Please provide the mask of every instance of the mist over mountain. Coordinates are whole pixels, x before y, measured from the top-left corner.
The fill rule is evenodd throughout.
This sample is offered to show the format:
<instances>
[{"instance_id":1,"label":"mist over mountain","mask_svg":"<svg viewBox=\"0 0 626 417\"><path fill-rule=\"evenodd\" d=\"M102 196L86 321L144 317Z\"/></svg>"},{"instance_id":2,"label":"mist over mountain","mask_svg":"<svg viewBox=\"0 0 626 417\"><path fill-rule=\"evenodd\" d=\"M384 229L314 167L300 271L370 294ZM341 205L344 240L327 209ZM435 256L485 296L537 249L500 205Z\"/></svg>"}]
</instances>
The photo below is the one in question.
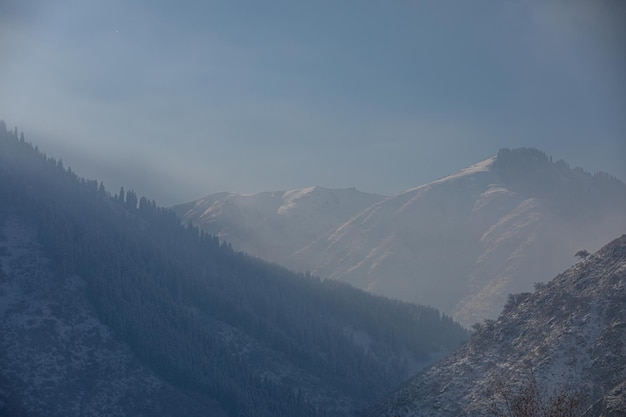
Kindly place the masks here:
<instances>
[{"instance_id":1,"label":"mist over mountain","mask_svg":"<svg viewBox=\"0 0 626 417\"><path fill-rule=\"evenodd\" d=\"M0 122L0 401L1 416L108 416L121 415L170 416L346 416L391 392L398 383L457 347L467 336L465 329L435 309L382 298L334 281L324 281L306 274L296 274L282 268L234 251L229 244L196 228L182 226L174 213L127 189L112 195L96 181L82 179L59 161L47 157L14 130L10 131Z\"/></svg>"},{"instance_id":2,"label":"mist over mountain","mask_svg":"<svg viewBox=\"0 0 626 417\"><path fill-rule=\"evenodd\" d=\"M187 222L202 226L202 229L227 241L240 250L283 265L290 265L290 259L294 250L305 246L318 237L336 229L364 209L386 197L378 195L366 193L353 189L326 189L319 186L300 189L252 194L220 193L210 195L195 201L173 207L173 210Z\"/></svg>"},{"instance_id":3,"label":"mist over mountain","mask_svg":"<svg viewBox=\"0 0 626 417\"><path fill-rule=\"evenodd\" d=\"M395 417L489 415L489 408L501 384L510 387L513 394L523 387L529 377L536 380L539 396L546 397L558 392L572 392L587 408L586 416L626 416L626 252L626 234L578 263L532 293L522 293L511 297L498 320L489 320L475 327L475 332L466 344L452 355L419 374L387 399L366 412L364 416Z\"/></svg>"},{"instance_id":4,"label":"mist over mountain","mask_svg":"<svg viewBox=\"0 0 626 417\"><path fill-rule=\"evenodd\" d=\"M320 203L307 208L305 200L299 201L298 211L315 214L315 222L287 222L284 213L247 206L245 210L233 205L232 210L222 210L225 196L214 195L176 208L184 219L221 236L236 247L296 269L343 281L371 292L421 304L432 304L466 325L497 316L509 293L530 290L536 281L545 281L574 262L574 253L581 249L596 250L618 231L626 231L626 184L605 173L590 174L535 149L523 148L501 150L493 157L446 177L373 203L330 231L320 227L311 228L310 224L331 226L341 218L329 210L316 210ZM281 241L281 248L274 248L274 241ZM345 189L332 192L345 194ZM332 222L323 220L332 215ZM344 199L355 196L343 194ZM282 229L288 223L292 228Z\"/></svg>"}]
</instances>

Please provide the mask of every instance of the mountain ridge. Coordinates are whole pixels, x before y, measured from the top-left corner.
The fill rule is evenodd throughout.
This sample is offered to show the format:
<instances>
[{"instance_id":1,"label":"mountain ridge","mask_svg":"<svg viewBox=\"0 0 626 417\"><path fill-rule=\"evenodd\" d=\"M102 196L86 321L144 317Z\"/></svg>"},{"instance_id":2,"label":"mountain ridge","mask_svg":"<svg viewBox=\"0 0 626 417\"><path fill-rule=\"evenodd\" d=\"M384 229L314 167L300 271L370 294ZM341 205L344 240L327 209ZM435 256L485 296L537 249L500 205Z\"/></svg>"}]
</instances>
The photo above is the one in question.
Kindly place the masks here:
<instances>
[{"instance_id":1,"label":"mountain ridge","mask_svg":"<svg viewBox=\"0 0 626 417\"><path fill-rule=\"evenodd\" d=\"M230 242L237 249L273 262L290 267L289 254L294 248L298 249L316 236L327 233L345 222L365 207L383 199L384 196L359 191L354 188L334 189L317 186L281 191L273 191L249 194L223 192L212 194L194 201L171 207L185 221L201 226L204 230ZM307 268L298 268L305 272Z\"/></svg>"}]
</instances>

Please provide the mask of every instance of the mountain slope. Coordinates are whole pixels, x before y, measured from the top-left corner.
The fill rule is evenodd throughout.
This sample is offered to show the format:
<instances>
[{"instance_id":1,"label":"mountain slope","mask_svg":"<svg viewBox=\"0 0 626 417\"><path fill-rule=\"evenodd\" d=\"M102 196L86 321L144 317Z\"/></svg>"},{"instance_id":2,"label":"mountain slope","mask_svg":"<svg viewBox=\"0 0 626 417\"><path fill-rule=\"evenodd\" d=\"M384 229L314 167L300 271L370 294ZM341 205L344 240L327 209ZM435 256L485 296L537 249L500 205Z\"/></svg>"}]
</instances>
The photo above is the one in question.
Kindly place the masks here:
<instances>
[{"instance_id":1,"label":"mountain slope","mask_svg":"<svg viewBox=\"0 0 626 417\"><path fill-rule=\"evenodd\" d=\"M42 410L56 410L57 415L76 416L89 414L97 402L109 398L113 405L95 415L171 415L166 405L185 402L185 415L272 416L343 416L383 395L408 376L456 347L467 335L460 326L436 310L373 296L348 286L289 271L236 252L216 238L191 227L182 227L175 214L128 190L112 196L98 182L81 179L59 162L49 158L0 124L0 230L4 231L0 273L0 301L3 334L0 361L10 372L0 375L0 394L4 415L50 415ZM15 259L22 259L15 237L25 238L32 251L23 255L33 267L15 267ZM136 397L137 390L123 387L147 384L145 401ZM18 224L24 232L13 232Z\"/></svg>"},{"instance_id":2,"label":"mountain slope","mask_svg":"<svg viewBox=\"0 0 626 417\"><path fill-rule=\"evenodd\" d=\"M493 390L502 380L513 386L533 374L542 393L564 387L574 389L583 394L587 404L595 404L593 416L605 410L625 414L626 410L622 388L626 379L626 234L540 287L533 293L523 293L511 298L506 308L497 320L484 323L464 346L452 355L418 375L385 401L368 411L366 416L447 416L482 415L493 397Z\"/></svg>"},{"instance_id":3,"label":"mountain slope","mask_svg":"<svg viewBox=\"0 0 626 417\"><path fill-rule=\"evenodd\" d=\"M319 186L300 189L252 194L218 193L184 204L172 208L186 222L190 222L206 231L230 243L237 249L258 257L287 266L296 266L291 263L292 254L315 239L337 228L365 208L383 199L383 196L361 192L355 189L326 189ZM304 271L315 265L298 264L298 269Z\"/></svg>"},{"instance_id":4,"label":"mountain slope","mask_svg":"<svg viewBox=\"0 0 626 417\"><path fill-rule=\"evenodd\" d=\"M321 238L299 253L301 258L320 266L312 272L344 281L373 292L419 303L427 302L449 313L466 325L495 316L510 293L529 290L535 281L545 281L572 263L574 253L581 248L596 249L618 230L626 231L626 185L604 174L592 175L570 168L562 161L553 163L547 155L533 149L501 150L498 155L446 178L412 189L373 205L329 235Z\"/></svg>"},{"instance_id":5,"label":"mountain slope","mask_svg":"<svg viewBox=\"0 0 626 417\"><path fill-rule=\"evenodd\" d=\"M510 293L530 290L536 281L545 281L573 263L575 253L581 249L596 250L618 231L626 231L626 184L606 174L589 174L578 168L572 169L563 161L553 162L551 157L537 150L524 148L512 150L503 149L495 156L447 177L375 202L325 234L323 227L311 228L307 222L285 222L273 228L277 203L269 210L261 210L257 197L247 199L246 210L239 208L244 203L228 203L229 199L243 200L231 195L216 198L209 206L201 201L178 211L184 219L213 232L223 232L226 239L232 239L234 247L276 260L289 267L346 282L371 292L421 304L434 305L468 326L483 319L496 317ZM333 214L334 205L328 210L319 211L314 224L334 225L344 217ZM303 198L297 208L304 212L315 211ZM281 244L280 257L276 257L267 250ZM207 223L197 214L208 206L204 213Z\"/></svg>"},{"instance_id":6,"label":"mountain slope","mask_svg":"<svg viewBox=\"0 0 626 417\"><path fill-rule=\"evenodd\" d=\"M488 160L457 175L440 181L409 190L371 206L330 234L319 239L298 253L298 258L316 257L319 268L316 273L326 274L331 278L347 281L356 286L398 298L427 299L450 312L454 301L465 293L463 276L478 254L471 235L464 233L467 228L468 218L473 208L473 196L493 181L489 167L493 160ZM459 293L450 295L448 300L440 288L447 293L452 287Z\"/></svg>"},{"instance_id":7,"label":"mountain slope","mask_svg":"<svg viewBox=\"0 0 626 417\"><path fill-rule=\"evenodd\" d=\"M85 281L77 276L56 275L37 240L36 231L13 216L0 222L4 227L0 234L0 318L0 370L0 416L29 415L63 416L72 415L131 415L135 416L174 415L198 415L227 416L216 402L200 402L169 384L148 368L139 363L127 345L116 339L111 329L102 323L87 297Z\"/></svg>"}]
</instances>

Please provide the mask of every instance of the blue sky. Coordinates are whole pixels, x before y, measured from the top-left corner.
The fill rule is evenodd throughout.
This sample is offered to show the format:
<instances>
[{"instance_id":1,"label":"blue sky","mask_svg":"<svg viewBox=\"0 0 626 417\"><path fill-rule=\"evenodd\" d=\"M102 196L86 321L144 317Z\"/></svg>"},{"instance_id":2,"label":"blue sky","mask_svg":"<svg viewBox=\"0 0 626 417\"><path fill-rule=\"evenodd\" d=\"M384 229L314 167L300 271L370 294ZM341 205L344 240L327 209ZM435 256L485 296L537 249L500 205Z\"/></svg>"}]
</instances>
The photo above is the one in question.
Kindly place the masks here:
<instances>
[{"instance_id":1,"label":"blue sky","mask_svg":"<svg viewBox=\"0 0 626 417\"><path fill-rule=\"evenodd\" d=\"M122 185L166 205L186 201L217 191L256 192L309 186L350 187L389 195L446 175L496 153L499 147L533 146L592 172L603 170L626 180L626 4L618 0L574 0L276 1L54 0L0 0L0 119L25 132L26 137L52 156L60 157L80 175L101 180L114 192Z\"/></svg>"}]
</instances>

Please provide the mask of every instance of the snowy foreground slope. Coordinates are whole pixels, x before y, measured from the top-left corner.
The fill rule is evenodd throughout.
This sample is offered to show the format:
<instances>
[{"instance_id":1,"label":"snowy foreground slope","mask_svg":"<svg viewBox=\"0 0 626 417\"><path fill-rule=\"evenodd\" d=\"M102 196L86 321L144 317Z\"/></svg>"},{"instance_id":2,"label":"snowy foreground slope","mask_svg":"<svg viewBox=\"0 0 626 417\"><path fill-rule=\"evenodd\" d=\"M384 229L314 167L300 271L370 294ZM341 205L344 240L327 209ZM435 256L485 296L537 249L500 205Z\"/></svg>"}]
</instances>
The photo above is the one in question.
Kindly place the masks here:
<instances>
[{"instance_id":1,"label":"snowy foreground slope","mask_svg":"<svg viewBox=\"0 0 626 417\"><path fill-rule=\"evenodd\" d=\"M589 174L580 169L572 169L563 161L553 162L549 156L537 150L524 148L513 150L503 149L495 156L449 176L384 199L361 194L354 190L327 190L316 188L295 191L299 198L290 200L287 193L271 200L272 193L246 197L231 194L215 195L176 208L185 223L190 221L232 243L234 247L296 269L343 281L378 294L437 307L467 326L498 314L510 293L529 291L537 281L546 281L573 263L575 252L581 249L594 251L620 231L626 231L626 184L606 174ZM340 203L319 204L333 201L333 195Z\"/></svg>"},{"instance_id":2,"label":"snowy foreground slope","mask_svg":"<svg viewBox=\"0 0 626 417\"><path fill-rule=\"evenodd\" d=\"M588 416L626 415L626 299L626 235L624 235L529 294L520 294L503 312L497 320L485 322L466 344L454 354L419 374L383 402L367 411L364 416L414 417L484 415L494 387L501 380L513 385L534 374L541 392L548 392L562 388L576 389L592 407Z\"/></svg>"}]
</instances>

